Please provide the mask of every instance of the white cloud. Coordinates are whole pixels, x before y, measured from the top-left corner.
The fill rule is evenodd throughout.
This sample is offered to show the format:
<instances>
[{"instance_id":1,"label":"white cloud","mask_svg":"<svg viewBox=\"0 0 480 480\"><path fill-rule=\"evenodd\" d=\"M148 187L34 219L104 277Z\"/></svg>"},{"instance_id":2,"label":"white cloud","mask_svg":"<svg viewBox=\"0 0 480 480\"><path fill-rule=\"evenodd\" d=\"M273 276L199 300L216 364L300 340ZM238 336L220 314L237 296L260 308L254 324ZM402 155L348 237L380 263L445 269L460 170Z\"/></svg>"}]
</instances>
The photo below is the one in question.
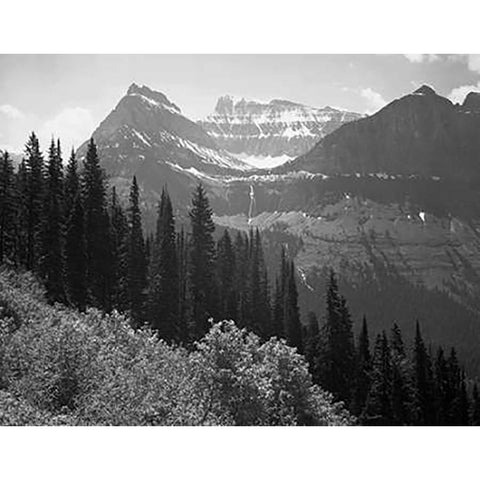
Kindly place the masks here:
<instances>
[{"instance_id":1,"label":"white cloud","mask_svg":"<svg viewBox=\"0 0 480 480\"><path fill-rule=\"evenodd\" d=\"M366 88L361 90L361 95L367 102L367 108L365 112L366 113L370 114L374 113L385 106L387 102L382 96L381 94L375 91L370 88Z\"/></svg>"},{"instance_id":2,"label":"white cloud","mask_svg":"<svg viewBox=\"0 0 480 480\"><path fill-rule=\"evenodd\" d=\"M5 105L0 105L0 113L8 117L8 118L16 120L17 119L23 119L25 116L19 109L13 106L8 104L3 104Z\"/></svg>"},{"instance_id":3,"label":"white cloud","mask_svg":"<svg viewBox=\"0 0 480 480\"><path fill-rule=\"evenodd\" d=\"M45 122L41 127L39 131L39 135L40 139L44 145L48 145L52 137L60 138L64 149L70 149L73 145L76 149L82 143L89 138L95 127L95 122L90 111L81 107L75 107L71 108L66 108L51 119Z\"/></svg>"},{"instance_id":4,"label":"white cloud","mask_svg":"<svg viewBox=\"0 0 480 480\"><path fill-rule=\"evenodd\" d=\"M474 71L472 72L480 73L480 55L478 54L470 54L472 55L467 55L467 63L469 70Z\"/></svg>"},{"instance_id":5,"label":"white cloud","mask_svg":"<svg viewBox=\"0 0 480 480\"><path fill-rule=\"evenodd\" d=\"M438 60L440 60L440 56L436 54L404 54L404 55L410 62L415 63L430 62L434 62Z\"/></svg>"},{"instance_id":6,"label":"white cloud","mask_svg":"<svg viewBox=\"0 0 480 480\"><path fill-rule=\"evenodd\" d=\"M454 88L447 96L453 103L463 103L464 100L467 94L473 91L476 92L480 92L480 82L478 82L477 85L466 85Z\"/></svg>"}]
</instances>

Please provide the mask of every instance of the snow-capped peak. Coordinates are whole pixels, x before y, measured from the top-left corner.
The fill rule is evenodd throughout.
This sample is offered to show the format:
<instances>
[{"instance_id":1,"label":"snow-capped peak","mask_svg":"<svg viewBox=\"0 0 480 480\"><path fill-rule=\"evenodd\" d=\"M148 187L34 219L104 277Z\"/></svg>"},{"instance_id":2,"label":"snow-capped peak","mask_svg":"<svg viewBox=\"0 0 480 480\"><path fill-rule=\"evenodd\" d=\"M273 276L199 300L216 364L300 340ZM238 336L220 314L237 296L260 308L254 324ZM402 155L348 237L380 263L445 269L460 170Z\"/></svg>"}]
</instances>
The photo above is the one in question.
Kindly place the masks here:
<instances>
[{"instance_id":1,"label":"snow-capped peak","mask_svg":"<svg viewBox=\"0 0 480 480\"><path fill-rule=\"evenodd\" d=\"M137 96L141 98L145 102L154 107L161 108L176 114L181 114L180 108L168 99L163 93L153 90L148 87L144 85L140 87L140 86L133 82L127 90L127 96Z\"/></svg>"}]
</instances>

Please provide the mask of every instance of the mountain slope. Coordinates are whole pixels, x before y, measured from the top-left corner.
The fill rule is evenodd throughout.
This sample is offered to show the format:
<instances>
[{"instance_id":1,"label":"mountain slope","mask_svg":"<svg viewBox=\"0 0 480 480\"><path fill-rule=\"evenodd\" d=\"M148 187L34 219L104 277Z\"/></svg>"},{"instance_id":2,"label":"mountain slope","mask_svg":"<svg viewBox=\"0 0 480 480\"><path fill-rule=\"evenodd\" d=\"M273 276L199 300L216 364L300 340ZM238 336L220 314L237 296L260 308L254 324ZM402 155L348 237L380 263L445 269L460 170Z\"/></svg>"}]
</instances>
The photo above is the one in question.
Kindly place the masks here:
<instances>
[{"instance_id":1,"label":"mountain slope","mask_svg":"<svg viewBox=\"0 0 480 480\"><path fill-rule=\"evenodd\" d=\"M330 133L343 124L362 117L360 114L338 110L330 107L316 108L284 100L275 99L267 103L262 103L243 99L238 101L229 96L224 96L218 100L214 113L199 123L216 141L218 145L247 162L259 168L269 168L280 164L306 152L320 139Z\"/></svg>"},{"instance_id":2,"label":"mountain slope","mask_svg":"<svg viewBox=\"0 0 480 480\"><path fill-rule=\"evenodd\" d=\"M125 95L110 114L101 122L92 135L96 142L102 163L108 174L111 182L119 188L122 193L128 187L134 174L136 175L147 203L152 204L158 199L163 186L167 183L171 195L178 204L184 204L189 201L191 187L200 179L208 181L210 176L221 175L230 175L247 171L251 168L218 147L213 139L198 125L181 114L180 109L163 94L146 87L132 84ZM86 154L86 142L79 150L80 159Z\"/></svg>"},{"instance_id":3,"label":"mountain slope","mask_svg":"<svg viewBox=\"0 0 480 480\"><path fill-rule=\"evenodd\" d=\"M283 166L284 170L305 170L327 174L355 174L384 173L394 175L416 175L428 177L434 176L470 180L480 178L480 172L478 159L480 154L480 110L474 96L470 96L462 105L453 105L448 99L436 94L429 86L423 86L414 92L392 102L374 115L343 126L322 140L308 153Z\"/></svg>"}]
</instances>

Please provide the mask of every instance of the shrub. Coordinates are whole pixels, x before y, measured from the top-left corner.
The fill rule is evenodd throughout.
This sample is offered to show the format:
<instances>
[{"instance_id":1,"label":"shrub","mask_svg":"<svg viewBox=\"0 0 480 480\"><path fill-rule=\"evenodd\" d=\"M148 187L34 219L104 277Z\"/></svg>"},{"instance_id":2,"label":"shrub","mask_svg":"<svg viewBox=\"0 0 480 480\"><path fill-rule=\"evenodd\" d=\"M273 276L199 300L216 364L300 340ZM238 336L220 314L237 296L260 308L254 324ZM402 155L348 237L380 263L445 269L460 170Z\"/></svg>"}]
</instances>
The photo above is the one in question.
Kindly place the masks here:
<instances>
[{"instance_id":1,"label":"shrub","mask_svg":"<svg viewBox=\"0 0 480 480\"><path fill-rule=\"evenodd\" d=\"M313 384L304 359L282 341L272 339L264 343L254 334L238 329L231 320L213 324L206 336L197 343L194 351L168 345L148 329L133 331L126 317L115 312L107 315L93 309L81 313L58 306L50 306L45 303L43 291L30 275L2 271L0 277L0 424L7 425L320 425L342 425L352 423L352 419L340 404L335 404L330 396Z\"/></svg>"}]
</instances>

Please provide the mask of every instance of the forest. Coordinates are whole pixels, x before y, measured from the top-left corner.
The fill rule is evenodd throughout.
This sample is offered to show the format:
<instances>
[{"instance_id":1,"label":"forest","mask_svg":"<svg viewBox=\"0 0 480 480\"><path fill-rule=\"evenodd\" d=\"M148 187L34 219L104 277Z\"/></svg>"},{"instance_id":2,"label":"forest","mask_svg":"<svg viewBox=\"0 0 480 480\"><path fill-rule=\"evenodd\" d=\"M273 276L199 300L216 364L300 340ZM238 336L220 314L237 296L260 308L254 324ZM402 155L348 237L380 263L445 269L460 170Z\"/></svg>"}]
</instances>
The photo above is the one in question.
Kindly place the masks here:
<instances>
[{"instance_id":1,"label":"forest","mask_svg":"<svg viewBox=\"0 0 480 480\"><path fill-rule=\"evenodd\" d=\"M141 191L133 176L127 200L110 187L92 138L85 159L80 165L73 150L64 165L60 142L53 139L45 157L33 132L26 143L24 158L16 169L6 152L0 163L0 424L231 425L480 425L480 398L476 384L468 379L455 349L431 348L417 320L413 345L404 344L400 328L392 323L390 332L380 331L371 340L366 317L359 333L355 332L348 305L339 289L337 274L331 270L323 297L324 309L300 318L295 263L283 246L274 278L268 272L259 229L248 233L224 231L217 240L207 193L200 183L192 193L188 225L178 226L166 185L158 203L155 231L146 232L142 222Z\"/></svg>"}]
</instances>

